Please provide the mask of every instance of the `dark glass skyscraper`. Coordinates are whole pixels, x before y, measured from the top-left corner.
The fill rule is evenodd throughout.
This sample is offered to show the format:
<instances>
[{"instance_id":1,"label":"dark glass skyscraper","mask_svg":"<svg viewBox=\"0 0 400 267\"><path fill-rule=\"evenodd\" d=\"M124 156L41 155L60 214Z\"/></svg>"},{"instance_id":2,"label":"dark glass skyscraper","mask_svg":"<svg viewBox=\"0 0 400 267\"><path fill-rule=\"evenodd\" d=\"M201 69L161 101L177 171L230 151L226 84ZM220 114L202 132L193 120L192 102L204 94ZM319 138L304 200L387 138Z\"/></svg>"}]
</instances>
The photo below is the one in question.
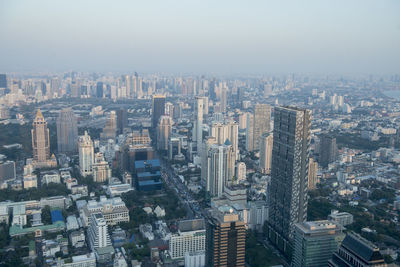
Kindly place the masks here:
<instances>
[{"instance_id":1,"label":"dark glass skyscraper","mask_svg":"<svg viewBox=\"0 0 400 267\"><path fill-rule=\"evenodd\" d=\"M127 117L127 111L124 109L121 109L117 110L117 126L118 134L122 134L123 133L123 129L127 126L128 122Z\"/></svg>"},{"instance_id":2,"label":"dark glass skyscraper","mask_svg":"<svg viewBox=\"0 0 400 267\"><path fill-rule=\"evenodd\" d=\"M72 109L68 108L61 110L59 116L57 120L57 138L58 152L72 152L77 151L78 145L77 147L78 137L78 130L76 117Z\"/></svg>"},{"instance_id":3,"label":"dark glass skyscraper","mask_svg":"<svg viewBox=\"0 0 400 267\"><path fill-rule=\"evenodd\" d=\"M331 163L335 161L337 156L337 151L336 138L335 138L331 136L325 135L321 137L320 146L320 165L326 168Z\"/></svg>"},{"instance_id":4,"label":"dark glass skyscraper","mask_svg":"<svg viewBox=\"0 0 400 267\"><path fill-rule=\"evenodd\" d=\"M7 88L7 81L6 74L0 74L0 88Z\"/></svg>"},{"instance_id":5,"label":"dark glass skyscraper","mask_svg":"<svg viewBox=\"0 0 400 267\"><path fill-rule=\"evenodd\" d=\"M103 82L97 82L96 89L96 97L98 98L102 98L103 96Z\"/></svg>"},{"instance_id":6,"label":"dark glass skyscraper","mask_svg":"<svg viewBox=\"0 0 400 267\"><path fill-rule=\"evenodd\" d=\"M158 124L159 120L160 117L165 114L165 96L161 95L154 95L152 101L152 128L156 128Z\"/></svg>"},{"instance_id":7,"label":"dark glass skyscraper","mask_svg":"<svg viewBox=\"0 0 400 267\"><path fill-rule=\"evenodd\" d=\"M308 187L308 175L310 132L310 125L311 113L309 110L292 107L275 107L271 176L271 183L268 196L269 212L269 239L283 251L287 251L288 242L292 242L294 233L294 227L296 223L306 221L307 211Z\"/></svg>"}]
</instances>

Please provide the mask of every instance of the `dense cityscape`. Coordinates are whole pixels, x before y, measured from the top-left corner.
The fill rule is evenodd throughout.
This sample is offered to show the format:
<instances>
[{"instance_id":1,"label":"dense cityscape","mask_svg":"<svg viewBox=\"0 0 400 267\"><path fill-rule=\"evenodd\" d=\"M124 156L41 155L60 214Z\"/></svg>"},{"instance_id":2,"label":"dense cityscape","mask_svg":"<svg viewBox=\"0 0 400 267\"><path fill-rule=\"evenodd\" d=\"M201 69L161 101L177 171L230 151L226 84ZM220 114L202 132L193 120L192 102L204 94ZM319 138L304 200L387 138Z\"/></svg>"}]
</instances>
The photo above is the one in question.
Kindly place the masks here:
<instances>
[{"instance_id":1,"label":"dense cityscape","mask_svg":"<svg viewBox=\"0 0 400 267\"><path fill-rule=\"evenodd\" d=\"M0 179L1 265L58 266L211 266L377 266L395 265L400 247L399 211L400 207L400 178L398 167L400 162L399 101L400 76L358 76L302 75L223 77L189 75L141 74L112 74L67 72L51 74L0 74Z\"/></svg>"},{"instance_id":2,"label":"dense cityscape","mask_svg":"<svg viewBox=\"0 0 400 267\"><path fill-rule=\"evenodd\" d=\"M250 0L154 0L148 1L126 0L0 0L0 267L369 267L400 267L400 0Z\"/></svg>"}]
</instances>

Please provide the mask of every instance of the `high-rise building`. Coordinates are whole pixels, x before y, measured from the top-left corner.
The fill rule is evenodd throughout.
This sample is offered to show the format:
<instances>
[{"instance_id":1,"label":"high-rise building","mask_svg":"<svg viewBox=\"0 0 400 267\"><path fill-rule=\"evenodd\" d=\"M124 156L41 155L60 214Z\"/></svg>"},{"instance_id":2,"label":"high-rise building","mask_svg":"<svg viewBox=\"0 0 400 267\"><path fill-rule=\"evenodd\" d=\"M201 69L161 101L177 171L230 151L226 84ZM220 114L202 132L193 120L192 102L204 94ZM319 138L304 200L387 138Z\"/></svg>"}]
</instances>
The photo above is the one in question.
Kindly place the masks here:
<instances>
[{"instance_id":1,"label":"high-rise building","mask_svg":"<svg viewBox=\"0 0 400 267\"><path fill-rule=\"evenodd\" d=\"M206 191L213 197L220 197L224 191L225 185L232 184L235 171L235 154L228 139L224 145L212 145L208 151L207 156L207 172Z\"/></svg>"},{"instance_id":2,"label":"high-rise building","mask_svg":"<svg viewBox=\"0 0 400 267\"><path fill-rule=\"evenodd\" d=\"M68 108L60 111L59 116L57 122L57 136L58 152L73 152L77 150L78 130L76 117L72 109Z\"/></svg>"},{"instance_id":3,"label":"high-rise building","mask_svg":"<svg viewBox=\"0 0 400 267\"><path fill-rule=\"evenodd\" d=\"M94 163L92 164L92 168L93 180L96 182L103 182L107 181L112 178L111 177L111 169L107 161L106 162L102 153L96 153L95 156Z\"/></svg>"},{"instance_id":4,"label":"high-rise building","mask_svg":"<svg viewBox=\"0 0 400 267\"><path fill-rule=\"evenodd\" d=\"M254 109L254 114L247 114L246 137L246 148L248 151L252 151L260 147L259 143L261 138L263 134L270 132L270 124L271 110L270 105L266 104L255 104Z\"/></svg>"},{"instance_id":5,"label":"high-rise building","mask_svg":"<svg viewBox=\"0 0 400 267\"><path fill-rule=\"evenodd\" d=\"M49 130L47 127L47 123L44 118L40 110L38 108L35 118L33 122L33 129L31 130L32 138L32 142L34 161L39 164L45 164L50 158L50 147Z\"/></svg>"},{"instance_id":6,"label":"high-rise building","mask_svg":"<svg viewBox=\"0 0 400 267\"><path fill-rule=\"evenodd\" d=\"M343 227L330 221L325 220L319 221L304 222L295 224L294 245L294 250L291 267L314 267L327 266L328 260L330 260L333 254L337 249L340 243L344 238Z\"/></svg>"},{"instance_id":7,"label":"high-rise building","mask_svg":"<svg viewBox=\"0 0 400 267\"><path fill-rule=\"evenodd\" d=\"M180 119L182 115L182 102L178 102L174 104L173 113L173 119L176 120Z\"/></svg>"},{"instance_id":8,"label":"high-rise building","mask_svg":"<svg viewBox=\"0 0 400 267\"><path fill-rule=\"evenodd\" d=\"M104 93L103 90L104 90L104 86L103 82L97 82L96 87L96 97L98 98L102 98Z\"/></svg>"},{"instance_id":9,"label":"high-rise building","mask_svg":"<svg viewBox=\"0 0 400 267\"><path fill-rule=\"evenodd\" d=\"M7 79L6 74L0 74L0 88L7 88Z\"/></svg>"},{"instance_id":10,"label":"high-rise building","mask_svg":"<svg viewBox=\"0 0 400 267\"><path fill-rule=\"evenodd\" d=\"M259 159L261 172L265 174L270 174L271 170L272 151L273 143L273 134L267 134L269 135L264 135L261 137L260 146L260 161Z\"/></svg>"},{"instance_id":11,"label":"high-rise building","mask_svg":"<svg viewBox=\"0 0 400 267\"><path fill-rule=\"evenodd\" d=\"M122 134L123 133L123 129L128 126L127 111L124 109L121 109L117 110L117 126L118 134Z\"/></svg>"},{"instance_id":12,"label":"high-rise building","mask_svg":"<svg viewBox=\"0 0 400 267\"><path fill-rule=\"evenodd\" d=\"M175 156L180 155L181 153L181 140L178 138L174 137L170 137L168 141L168 158L169 160L173 160Z\"/></svg>"},{"instance_id":13,"label":"high-rise building","mask_svg":"<svg viewBox=\"0 0 400 267\"><path fill-rule=\"evenodd\" d=\"M260 138L263 134L268 133L270 130L270 126L271 110L270 105L266 104L256 104L254 107L254 126L253 135L254 149L258 149L259 148L259 144Z\"/></svg>"},{"instance_id":14,"label":"high-rise building","mask_svg":"<svg viewBox=\"0 0 400 267\"><path fill-rule=\"evenodd\" d=\"M238 124L231 120L229 120L222 123L222 122L214 122L211 128L211 136L215 138L217 144L222 145L223 145L228 139L231 144L233 150L235 154L235 159L238 159L239 154L238 143Z\"/></svg>"},{"instance_id":15,"label":"high-rise building","mask_svg":"<svg viewBox=\"0 0 400 267\"><path fill-rule=\"evenodd\" d=\"M246 180L246 164L243 162L238 162L236 168L236 178L237 182Z\"/></svg>"},{"instance_id":16,"label":"high-rise building","mask_svg":"<svg viewBox=\"0 0 400 267\"><path fill-rule=\"evenodd\" d=\"M206 266L212 266L217 267L221 266L238 267L245 267L245 248L246 234L245 223L239 219L239 215L233 212L232 208L228 206L222 206L217 209L210 210L208 216L207 228Z\"/></svg>"},{"instance_id":17,"label":"high-rise building","mask_svg":"<svg viewBox=\"0 0 400 267\"><path fill-rule=\"evenodd\" d=\"M114 111L110 111L110 113L106 120L106 123L100 136L102 140L103 139L105 140L108 139L115 139L117 131L117 121L116 112Z\"/></svg>"},{"instance_id":18,"label":"high-rise building","mask_svg":"<svg viewBox=\"0 0 400 267\"><path fill-rule=\"evenodd\" d=\"M306 221L307 212L308 190L307 184L308 180L309 147L310 143L310 129L311 111L294 107L275 107L271 175L271 183L269 187L268 198L269 209L268 230L268 238L283 251L287 251L287 247L293 239L294 233L294 224Z\"/></svg>"},{"instance_id":19,"label":"high-rise building","mask_svg":"<svg viewBox=\"0 0 400 267\"><path fill-rule=\"evenodd\" d=\"M316 189L316 186L318 182L318 162L314 161L313 158L310 158L309 161L308 179L308 188L311 190Z\"/></svg>"},{"instance_id":20,"label":"high-rise building","mask_svg":"<svg viewBox=\"0 0 400 267\"><path fill-rule=\"evenodd\" d=\"M254 116L252 113L248 112L246 114L246 150L249 151L253 151L254 149Z\"/></svg>"},{"instance_id":21,"label":"high-rise building","mask_svg":"<svg viewBox=\"0 0 400 267\"><path fill-rule=\"evenodd\" d=\"M204 107L203 98L201 97L196 97L195 110L195 118L194 125L192 133L192 140L196 142L199 150L199 148L202 142L203 132L203 115Z\"/></svg>"},{"instance_id":22,"label":"high-rise building","mask_svg":"<svg viewBox=\"0 0 400 267\"><path fill-rule=\"evenodd\" d=\"M191 252L204 252L206 248L206 236L205 223L204 219L194 219L192 220L184 220L179 222L178 227L178 232L172 235L169 241L169 253L172 259L183 259L186 253Z\"/></svg>"},{"instance_id":23,"label":"high-rise building","mask_svg":"<svg viewBox=\"0 0 400 267\"><path fill-rule=\"evenodd\" d=\"M349 267L356 267L360 266L365 267L385 267L387 266L382 255L379 250L380 249L367 240L357 234L353 233L348 233L339 247L337 252L334 253L331 260L328 261L328 267L340 267L344 266Z\"/></svg>"},{"instance_id":24,"label":"high-rise building","mask_svg":"<svg viewBox=\"0 0 400 267\"><path fill-rule=\"evenodd\" d=\"M94 213L96 214L92 214L90 220L91 220L89 230L88 228L89 243L92 250L96 248L100 248L104 247L111 246L111 239L109 235L106 222L102 214L100 213Z\"/></svg>"},{"instance_id":25,"label":"high-rise building","mask_svg":"<svg viewBox=\"0 0 400 267\"><path fill-rule=\"evenodd\" d=\"M165 114L165 103L166 99L165 96L161 95L153 95L152 102L152 127L155 128L157 127L160 117Z\"/></svg>"},{"instance_id":26,"label":"high-rise building","mask_svg":"<svg viewBox=\"0 0 400 267\"><path fill-rule=\"evenodd\" d=\"M94 146L92 141L91 138L86 131L85 131L84 135L79 137L78 142L79 158L79 162L80 172L82 176L92 175L92 169L94 161Z\"/></svg>"},{"instance_id":27,"label":"high-rise building","mask_svg":"<svg viewBox=\"0 0 400 267\"><path fill-rule=\"evenodd\" d=\"M160 118L159 123L157 129L157 146L158 150L164 150L164 151L168 150L168 142L169 138L171 135L173 122L171 117L162 115Z\"/></svg>"},{"instance_id":28,"label":"high-rise building","mask_svg":"<svg viewBox=\"0 0 400 267\"><path fill-rule=\"evenodd\" d=\"M328 135L325 135L321 137L320 142L320 163L324 168L328 167L329 163L331 163L335 161L337 156L337 151L336 138L333 137Z\"/></svg>"},{"instance_id":29,"label":"high-rise building","mask_svg":"<svg viewBox=\"0 0 400 267\"><path fill-rule=\"evenodd\" d=\"M112 255L114 254L114 250L109 233L108 234L108 229L106 221L101 213L92 214L90 220L91 220L90 225L88 229L88 239L91 250L95 253L97 261L100 264L107 262L112 259Z\"/></svg>"},{"instance_id":30,"label":"high-rise building","mask_svg":"<svg viewBox=\"0 0 400 267\"><path fill-rule=\"evenodd\" d=\"M216 144L216 140L214 137L210 136L207 136L202 144L201 153L201 180L205 183L207 183L208 179L208 159L209 161L208 152L209 150L213 144Z\"/></svg>"}]
</instances>

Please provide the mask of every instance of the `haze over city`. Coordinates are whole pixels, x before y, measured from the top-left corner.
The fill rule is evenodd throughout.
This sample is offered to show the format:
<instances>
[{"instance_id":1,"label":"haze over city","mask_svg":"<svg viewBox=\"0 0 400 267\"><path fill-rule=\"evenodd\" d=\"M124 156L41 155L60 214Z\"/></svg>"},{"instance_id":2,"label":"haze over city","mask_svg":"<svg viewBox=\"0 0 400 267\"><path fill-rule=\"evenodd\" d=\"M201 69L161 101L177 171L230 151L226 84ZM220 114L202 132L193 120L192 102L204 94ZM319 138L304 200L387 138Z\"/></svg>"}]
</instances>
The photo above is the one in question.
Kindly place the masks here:
<instances>
[{"instance_id":1,"label":"haze over city","mask_svg":"<svg viewBox=\"0 0 400 267\"><path fill-rule=\"evenodd\" d=\"M0 48L1 54L0 71L63 71L67 70L108 72L112 71L224 73L322 73L370 73L393 74L400 68L400 30L400 2L386 0L328 1L310 0L305 3L301 1L153 1L53 1L49 0L29 1L11 1L1 0L0 5Z\"/></svg>"}]
</instances>

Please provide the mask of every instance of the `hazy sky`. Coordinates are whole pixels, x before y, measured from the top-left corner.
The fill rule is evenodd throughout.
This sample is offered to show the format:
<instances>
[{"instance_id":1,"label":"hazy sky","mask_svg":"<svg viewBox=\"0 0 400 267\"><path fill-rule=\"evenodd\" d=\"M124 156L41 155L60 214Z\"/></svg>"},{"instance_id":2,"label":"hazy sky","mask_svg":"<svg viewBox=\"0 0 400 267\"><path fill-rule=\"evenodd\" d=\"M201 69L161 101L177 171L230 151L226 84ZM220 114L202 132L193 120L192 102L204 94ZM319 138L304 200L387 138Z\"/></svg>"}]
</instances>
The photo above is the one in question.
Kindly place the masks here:
<instances>
[{"instance_id":1,"label":"hazy sky","mask_svg":"<svg viewBox=\"0 0 400 267\"><path fill-rule=\"evenodd\" d=\"M266 73L290 72L371 73L400 73L400 0L295 0L291 1L281 0L272 1L262 0L159 0L123 1L81 0L0 0L0 71L61 71L65 70L146 72L155 71L173 72Z\"/></svg>"}]
</instances>

